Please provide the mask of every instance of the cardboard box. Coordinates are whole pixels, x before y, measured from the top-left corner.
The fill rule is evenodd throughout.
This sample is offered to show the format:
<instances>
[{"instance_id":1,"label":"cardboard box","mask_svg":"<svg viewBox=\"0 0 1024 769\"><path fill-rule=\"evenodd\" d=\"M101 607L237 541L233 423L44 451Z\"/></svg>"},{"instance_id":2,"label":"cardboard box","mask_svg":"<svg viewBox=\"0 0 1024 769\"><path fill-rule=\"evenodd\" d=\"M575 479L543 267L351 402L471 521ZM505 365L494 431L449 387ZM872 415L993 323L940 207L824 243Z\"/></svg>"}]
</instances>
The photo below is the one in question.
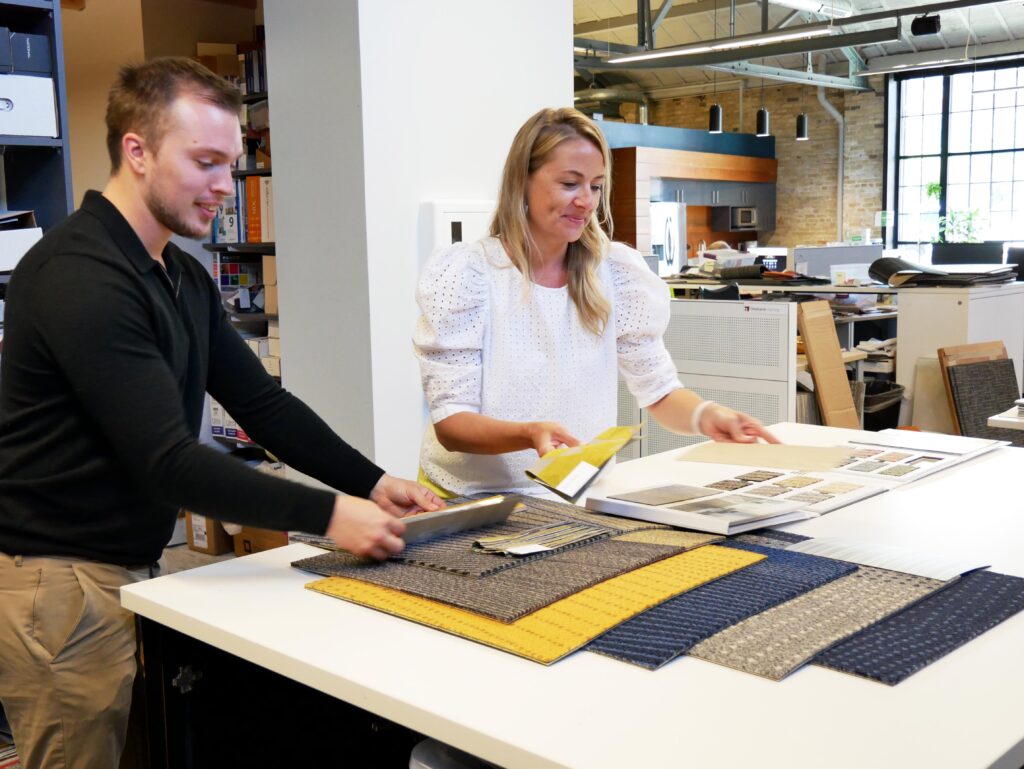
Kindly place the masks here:
<instances>
[{"instance_id":1,"label":"cardboard box","mask_svg":"<svg viewBox=\"0 0 1024 769\"><path fill-rule=\"evenodd\" d=\"M267 373L274 377L281 378L281 362L280 358L271 356L262 356L260 359Z\"/></svg>"},{"instance_id":2,"label":"cardboard box","mask_svg":"<svg viewBox=\"0 0 1024 769\"><path fill-rule=\"evenodd\" d=\"M278 287L275 285L264 285L264 313L276 316L279 312L278 297Z\"/></svg>"},{"instance_id":3,"label":"cardboard box","mask_svg":"<svg viewBox=\"0 0 1024 769\"><path fill-rule=\"evenodd\" d=\"M0 272L8 272L13 270L22 257L42 236L42 230L36 224L34 213L30 211L15 211L0 214Z\"/></svg>"},{"instance_id":4,"label":"cardboard box","mask_svg":"<svg viewBox=\"0 0 1024 769\"><path fill-rule=\"evenodd\" d=\"M262 260L262 281L264 285L277 285L278 282L276 264L276 255L263 255Z\"/></svg>"},{"instance_id":5,"label":"cardboard box","mask_svg":"<svg viewBox=\"0 0 1024 769\"><path fill-rule=\"evenodd\" d=\"M187 536L189 549L213 555L218 555L232 551L233 547L233 540L219 521L193 512L186 512Z\"/></svg>"},{"instance_id":6,"label":"cardboard box","mask_svg":"<svg viewBox=\"0 0 1024 769\"><path fill-rule=\"evenodd\" d=\"M268 355L279 358L281 357L280 346L280 338L268 337L267 339Z\"/></svg>"},{"instance_id":7,"label":"cardboard box","mask_svg":"<svg viewBox=\"0 0 1024 769\"><path fill-rule=\"evenodd\" d=\"M11 33L10 40L14 72L37 73L48 74L53 72L49 39L46 35L19 33Z\"/></svg>"},{"instance_id":8,"label":"cardboard box","mask_svg":"<svg viewBox=\"0 0 1024 769\"><path fill-rule=\"evenodd\" d=\"M860 424L843 361L830 305L827 301L802 302L798 306L798 327L806 349L809 368L815 380L815 392L823 425L860 429Z\"/></svg>"},{"instance_id":9,"label":"cardboard box","mask_svg":"<svg viewBox=\"0 0 1024 769\"><path fill-rule=\"evenodd\" d=\"M259 552L287 545L289 540L286 532L276 531L247 526L243 526L241 532L233 537L235 554L241 556L252 553Z\"/></svg>"},{"instance_id":10,"label":"cardboard box","mask_svg":"<svg viewBox=\"0 0 1024 769\"><path fill-rule=\"evenodd\" d=\"M272 339L280 339L280 329L279 320L273 319L268 321L268 337Z\"/></svg>"},{"instance_id":11,"label":"cardboard box","mask_svg":"<svg viewBox=\"0 0 1024 769\"><path fill-rule=\"evenodd\" d=\"M24 136L42 136L54 138L58 137L54 84L52 78L25 75L3 74L0 78L0 134Z\"/></svg>"}]
</instances>

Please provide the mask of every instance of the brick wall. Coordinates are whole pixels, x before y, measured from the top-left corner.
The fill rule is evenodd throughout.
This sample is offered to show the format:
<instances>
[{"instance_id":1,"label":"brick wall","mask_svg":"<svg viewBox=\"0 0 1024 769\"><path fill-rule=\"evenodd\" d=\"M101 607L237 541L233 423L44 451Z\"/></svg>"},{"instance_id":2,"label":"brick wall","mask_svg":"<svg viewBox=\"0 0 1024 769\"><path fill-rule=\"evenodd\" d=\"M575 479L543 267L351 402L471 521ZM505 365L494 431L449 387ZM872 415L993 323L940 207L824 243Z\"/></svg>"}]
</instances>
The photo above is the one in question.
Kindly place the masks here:
<instances>
[{"instance_id":1,"label":"brick wall","mask_svg":"<svg viewBox=\"0 0 1024 769\"><path fill-rule=\"evenodd\" d=\"M777 203L777 227L773 233L761 233L761 240L764 244L789 246L822 243L836 239L838 148L838 130L836 122L819 103L816 89L785 85L767 85L763 90L764 105L770 112L772 133L776 138L776 156L778 160ZM875 211L882 207L884 98L882 78L878 76L872 84L876 92L861 93L827 90L826 97L846 119L844 186L844 229L851 233L873 225ZM740 123L738 91L654 101L650 110L649 123L707 130L709 108L715 98L723 106L723 130L753 133L756 113L761 105L762 89L756 86L745 91L742 127ZM802 110L809 118L809 142L795 141L796 117ZM625 120L636 121L634 105L623 105L622 113Z\"/></svg>"}]
</instances>

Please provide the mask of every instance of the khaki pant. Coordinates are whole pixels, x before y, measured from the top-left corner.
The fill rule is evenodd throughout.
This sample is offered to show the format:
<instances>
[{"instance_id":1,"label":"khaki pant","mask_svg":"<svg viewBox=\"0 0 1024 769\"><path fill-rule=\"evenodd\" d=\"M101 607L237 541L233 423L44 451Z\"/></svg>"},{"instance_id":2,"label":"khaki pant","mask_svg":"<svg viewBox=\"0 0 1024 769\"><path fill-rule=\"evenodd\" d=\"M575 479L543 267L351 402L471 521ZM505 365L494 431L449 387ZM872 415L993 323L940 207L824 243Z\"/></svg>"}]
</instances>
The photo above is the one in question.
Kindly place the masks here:
<instances>
[{"instance_id":1,"label":"khaki pant","mask_svg":"<svg viewBox=\"0 0 1024 769\"><path fill-rule=\"evenodd\" d=\"M124 745L136 666L136 643L134 615L120 606L119 587L137 581L141 575L118 566L71 558L0 555L0 698L10 722L23 769L79 768L117 769Z\"/></svg>"}]
</instances>

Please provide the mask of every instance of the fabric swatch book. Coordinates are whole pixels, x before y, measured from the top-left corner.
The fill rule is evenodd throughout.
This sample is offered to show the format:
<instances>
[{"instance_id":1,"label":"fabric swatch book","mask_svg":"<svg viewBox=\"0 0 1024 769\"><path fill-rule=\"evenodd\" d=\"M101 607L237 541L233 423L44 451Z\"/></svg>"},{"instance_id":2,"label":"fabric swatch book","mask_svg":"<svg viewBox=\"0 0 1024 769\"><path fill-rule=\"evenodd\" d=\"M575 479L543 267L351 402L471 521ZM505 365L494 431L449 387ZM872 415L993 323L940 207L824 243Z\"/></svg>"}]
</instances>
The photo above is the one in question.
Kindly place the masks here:
<instances>
[{"instance_id":1,"label":"fabric swatch book","mask_svg":"<svg viewBox=\"0 0 1024 769\"><path fill-rule=\"evenodd\" d=\"M966 286L999 283L1013 280L1014 276L1011 266L1003 264L987 265L972 264L960 265L944 265L940 268L909 261L895 257L883 257L873 262L869 268L869 274L872 279L892 287L909 286Z\"/></svg>"},{"instance_id":2,"label":"fabric swatch book","mask_svg":"<svg viewBox=\"0 0 1024 769\"><path fill-rule=\"evenodd\" d=\"M615 455L622 448L635 438L640 429L639 425L608 428L588 443L577 446L560 448L547 453L525 471L527 476L569 502L574 502L597 476L600 471Z\"/></svg>"},{"instance_id":3,"label":"fabric swatch book","mask_svg":"<svg viewBox=\"0 0 1024 769\"><path fill-rule=\"evenodd\" d=\"M586 501L587 507L600 512L662 523L687 529L729 535L804 519L814 516L801 509L805 504L798 501L782 501L769 498L738 493L722 493L718 490L704 487L671 484L620 492L609 495L591 494Z\"/></svg>"}]
</instances>

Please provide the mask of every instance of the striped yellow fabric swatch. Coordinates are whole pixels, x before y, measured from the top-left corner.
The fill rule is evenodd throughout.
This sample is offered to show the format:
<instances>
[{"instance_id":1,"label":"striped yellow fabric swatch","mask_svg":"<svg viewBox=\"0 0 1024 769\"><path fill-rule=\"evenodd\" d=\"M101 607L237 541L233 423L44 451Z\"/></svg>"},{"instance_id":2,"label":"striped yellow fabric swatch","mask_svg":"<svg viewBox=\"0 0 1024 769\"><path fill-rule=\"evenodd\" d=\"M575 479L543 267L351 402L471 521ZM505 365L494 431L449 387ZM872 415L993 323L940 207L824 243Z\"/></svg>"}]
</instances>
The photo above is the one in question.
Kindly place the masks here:
<instances>
[{"instance_id":1,"label":"striped yellow fabric swatch","mask_svg":"<svg viewBox=\"0 0 1024 769\"><path fill-rule=\"evenodd\" d=\"M511 623L504 623L438 602L345 577L331 577L309 583L306 588L376 609L469 639L548 665L570 653L616 625L674 596L762 560L766 556L748 551L710 545L682 553L605 581L540 609Z\"/></svg>"}]
</instances>

